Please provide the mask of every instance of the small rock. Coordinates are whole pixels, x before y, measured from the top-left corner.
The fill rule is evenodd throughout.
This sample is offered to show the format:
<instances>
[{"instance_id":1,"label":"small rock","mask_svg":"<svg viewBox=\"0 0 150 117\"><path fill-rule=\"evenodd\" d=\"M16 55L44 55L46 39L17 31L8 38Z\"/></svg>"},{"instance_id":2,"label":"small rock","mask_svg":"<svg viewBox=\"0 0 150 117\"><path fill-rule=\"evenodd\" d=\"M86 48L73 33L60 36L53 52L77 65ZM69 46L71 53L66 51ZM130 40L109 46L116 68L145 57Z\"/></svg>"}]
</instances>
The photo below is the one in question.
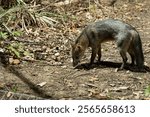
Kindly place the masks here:
<instances>
[{"instance_id":1,"label":"small rock","mask_svg":"<svg viewBox=\"0 0 150 117\"><path fill-rule=\"evenodd\" d=\"M144 65L148 66L148 63L146 62L144 62Z\"/></svg>"},{"instance_id":2,"label":"small rock","mask_svg":"<svg viewBox=\"0 0 150 117\"><path fill-rule=\"evenodd\" d=\"M93 18L89 12L87 12L85 17L88 19L92 19Z\"/></svg>"},{"instance_id":3,"label":"small rock","mask_svg":"<svg viewBox=\"0 0 150 117\"><path fill-rule=\"evenodd\" d=\"M137 77L135 78L141 80L143 78L139 77Z\"/></svg>"},{"instance_id":4,"label":"small rock","mask_svg":"<svg viewBox=\"0 0 150 117\"><path fill-rule=\"evenodd\" d=\"M56 58L53 54L51 57L54 61Z\"/></svg>"},{"instance_id":5,"label":"small rock","mask_svg":"<svg viewBox=\"0 0 150 117\"><path fill-rule=\"evenodd\" d=\"M47 45L46 47L45 45L41 48L45 50L46 48L47 50Z\"/></svg>"},{"instance_id":6,"label":"small rock","mask_svg":"<svg viewBox=\"0 0 150 117\"><path fill-rule=\"evenodd\" d=\"M12 64L13 62L13 58L9 58L9 63Z\"/></svg>"},{"instance_id":7,"label":"small rock","mask_svg":"<svg viewBox=\"0 0 150 117\"><path fill-rule=\"evenodd\" d=\"M55 53L56 58L57 57L60 56L60 53Z\"/></svg>"},{"instance_id":8,"label":"small rock","mask_svg":"<svg viewBox=\"0 0 150 117\"><path fill-rule=\"evenodd\" d=\"M108 84L113 87L117 85L115 84Z\"/></svg>"},{"instance_id":9,"label":"small rock","mask_svg":"<svg viewBox=\"0 0 150 117\"><path fill-rule=\"evenodd\" d=\"M50 48L46 48L46 53L51 52L51 49Z\"/></svg>"},{"instance_id":10,"label":"small rock","mask_svg":"<svg viewBox=\"0 0 150 117\"><path fill-rule=\"evenodd\" d=\"M9 63L11 64L15 64L16 65L20 63L20 60L11 58L9 58Z\"/></svg>"},{"instance_id":11,"label":"small rock","mask_svg":"<svg viewBox=\"0 0 150 117\"><path fill-rule=\"evenodd\" d=\"M63 68L67 68L67 66L65 64L64 66L60 66Z\"/></svg>"},{"instance_id":12,"label":"small rock","mask_svg":"<svg viewBox=\"0 0 150 117\"><path fill-rule=\"evenodd\" d=\"M12 96L12 92L8 92L7 94L7 98L11 97Z\"/></svg>"},{"instance_id":13,"label":"small rock","mask_svg":"<svg viewBox=\"0 0 150 117\"><path fill-rule=\"evenodd\" d=\"M70 60L71 64L73 61L72 57Z\"/></svg>"},{"instance_id":14,"label":"small rock","mask_svg":"<svg viewBox=\"0 0 150 117\"><path fill-rule=\"evenodd\" d=\"M16 59L14 59L13 64L17 65L18 64L20 63L20 60Z\"/></svg>"},{"instance_id":15,"label":"small rock","mask_svg":"<svg viewBox=\"0 0 150 117\"><path fill-rule=\"evenodd\" d=\"M4 53L4 49L2 48L0 48L0 52L3 53Z\"/></svg>"},{"instance_id":16,"label":"small rock","mask_svg":"<svg viewBox=\"0 0 150 117\"><path fill-rule=\"evenodd\" d=\"M126 72L127 74L131 72L129 71L128 69Z\"/></svg>"}]
</instances>

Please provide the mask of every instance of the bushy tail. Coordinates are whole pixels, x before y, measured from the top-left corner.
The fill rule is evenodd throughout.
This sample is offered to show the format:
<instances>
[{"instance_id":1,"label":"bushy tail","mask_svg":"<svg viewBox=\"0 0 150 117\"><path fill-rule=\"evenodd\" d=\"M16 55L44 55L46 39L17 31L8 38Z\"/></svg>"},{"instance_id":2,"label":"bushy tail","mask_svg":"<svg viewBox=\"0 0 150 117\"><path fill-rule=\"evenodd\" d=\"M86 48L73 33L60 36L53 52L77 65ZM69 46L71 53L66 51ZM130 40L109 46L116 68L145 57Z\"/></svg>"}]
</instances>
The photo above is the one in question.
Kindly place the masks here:
<instances>
[{"instance_id":1,"label":"bushy tail","mask_svg":"<svg viewBox=\"0 0 150 117\"><path fill-rule=\"evenodd\" d=\"M136 64L138 68L139 69L143 69L144 65L144 57L143 52L141 39L139 34L137 34L139 33L135 31L133 38L134 38L133 41L134 50L136 62Z\"/></svg>"}]
</instances>

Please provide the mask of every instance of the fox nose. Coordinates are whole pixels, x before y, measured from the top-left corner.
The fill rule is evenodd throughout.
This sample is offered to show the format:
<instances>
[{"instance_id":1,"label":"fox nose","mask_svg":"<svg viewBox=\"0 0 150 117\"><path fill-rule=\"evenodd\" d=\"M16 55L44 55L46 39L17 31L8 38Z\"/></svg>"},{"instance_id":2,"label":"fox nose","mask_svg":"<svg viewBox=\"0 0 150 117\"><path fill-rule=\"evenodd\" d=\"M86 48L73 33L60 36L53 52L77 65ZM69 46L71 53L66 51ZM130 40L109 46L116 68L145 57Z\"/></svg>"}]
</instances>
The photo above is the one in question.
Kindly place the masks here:
<instances>
[{"instance_id":1,"label":"fox nose","mask_svg":"<svg viewBox=\"0 0 150 117\"><path fill-rule=\"evenodd\" d=\"M73 61L73 66L74 68L77 64L78 63L74 63Z\"/></svg>"}]
</instances>

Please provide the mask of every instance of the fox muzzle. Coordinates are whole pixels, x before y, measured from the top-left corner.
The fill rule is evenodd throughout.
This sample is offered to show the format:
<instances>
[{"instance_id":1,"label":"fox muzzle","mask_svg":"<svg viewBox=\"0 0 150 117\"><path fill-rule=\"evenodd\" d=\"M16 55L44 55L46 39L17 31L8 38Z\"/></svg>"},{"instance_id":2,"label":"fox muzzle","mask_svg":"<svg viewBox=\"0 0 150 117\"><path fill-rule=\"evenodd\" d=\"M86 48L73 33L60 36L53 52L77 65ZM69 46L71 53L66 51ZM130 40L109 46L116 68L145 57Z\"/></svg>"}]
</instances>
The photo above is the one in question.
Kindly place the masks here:
<instances>
[{"instance_id":1,"label":"fox muzzle","mask_svg":"<svg viewBox=\"0 0 150 117\"><path fill-rule=\"evenodd\" d=\"M73 67L76 67L79 63L81 61L73 61Z\"/></svg>"}]
</instances>

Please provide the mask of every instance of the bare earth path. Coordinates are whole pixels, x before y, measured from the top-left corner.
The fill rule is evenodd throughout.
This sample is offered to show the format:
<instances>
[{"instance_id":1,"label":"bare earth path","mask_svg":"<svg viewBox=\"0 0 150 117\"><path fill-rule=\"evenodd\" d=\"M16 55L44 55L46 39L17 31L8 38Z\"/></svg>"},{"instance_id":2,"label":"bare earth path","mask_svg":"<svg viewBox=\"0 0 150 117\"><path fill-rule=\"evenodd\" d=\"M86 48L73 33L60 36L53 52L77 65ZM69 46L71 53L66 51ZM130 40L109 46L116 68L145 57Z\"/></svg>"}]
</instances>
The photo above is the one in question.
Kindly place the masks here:
<instances>
[{"instance_id":1,"label":"bare earth path","mask_svg":"<svg viewBox=\"0 0 150 117\"><path fill-rule=\"evenodd\" d=\"M74 69L70 61L71 55L69 55L67 59L62 66L52 66L47 64L43 62L24 62L20 65L15 68L18 70L14 70L14 68L5 68L0 64L0 90L13 91L22 94L34 95L39 97L51 99L146 99L149 97L144 96L144 91L146 87L150 85L150 72L142 73L135 72L131 70L115 71L120 64L121 58L118 52L114 43L108 43L103 45L102 61L106 61L101 65L96 65L92 68L88 70L86 69ZM132 20L130 23L136 27L140 34L142 39L143 44L143 48L145 59L146 65L150 67L150 36L149 38L150 32L150 8L148 8L150 4L148 0L146 7L146 11L141 12L136 14L140 19L136 21ZM37 85L40 83L45 83L43 82L47 83L41 87ZM86 63L89 59L89 52L87 52L87 58Z\"/></svg>"}]
</instances>

